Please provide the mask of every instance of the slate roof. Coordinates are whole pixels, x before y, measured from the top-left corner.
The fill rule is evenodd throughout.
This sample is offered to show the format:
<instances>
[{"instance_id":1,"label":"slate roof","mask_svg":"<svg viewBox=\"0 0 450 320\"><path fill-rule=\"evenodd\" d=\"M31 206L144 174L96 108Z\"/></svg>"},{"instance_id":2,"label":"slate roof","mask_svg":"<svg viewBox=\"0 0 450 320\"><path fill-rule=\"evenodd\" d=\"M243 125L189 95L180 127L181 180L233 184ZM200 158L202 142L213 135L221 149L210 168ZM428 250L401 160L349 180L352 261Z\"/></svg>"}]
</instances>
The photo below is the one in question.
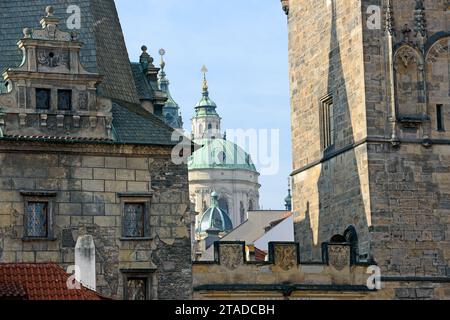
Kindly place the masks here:
<instances>
[{"instance_id":1,"label":"slate roof","mask_svg":"<svg viewBox=\"0 0 450 320\"><path fill-rule=\"evenodd\" d=\"M82 286L80 290L70 289L66 286L69 275L61 268L58 265L50 263L33 264L19 263L4 263L0 265L0 299L42 300L101 300L106 299L95 292Z\"/></svg>"},{"instance_id":2,"label":"slate roof","mask_svg":"<svg viewBox=\"0 0 450 320\"><path fill-rule=\"evenodd\" d=\"M39 21L44 15L46 6L51 5L55 8L55 16L61 18L60 29L66 30L65 20L71 15L66 12L68 5L78 5L81 10L81 30L78 30L79 38L84 44L81 50L81 62L88 71L98 73L105 76L103 83L99 87L99 94L112 99L116 101L113 108L113 123L116 142L122 143L166 145L175 145L171 140L172 128L166 125L157 117L145 111L139 104L139 98L144 97L151 100L155 89L146 81L140 64L131 64L129 58L116 8L113 0L11 0L0 0L0 72L9 67L15 67L19 65L22 59L22 54L17 47L17 42L23 35L22 31L24 27L39 28ZM62 141L54 137L4 137L8 139L29 139L43 141ZM72 138L70 142L89 142L81 138ZM6 92L3 82L0 86L0 93Z\"/></svg>"},{"instance_id":3,"label":"slate roof","mask_svg":"<svg viewBox=\"0 0 450 320\"><path fill-rule=\"evenodd\" d=\"M66 12L69 5L78 5L81 10L81 30L78 30L79 38L84 44L81 53L81 62L88 71L99 73L105 76L104 82L99 86L99 93L108 97L138 104L139 101L130 66L129 58L115 4L113 0L0 0L0 72L9 67L15 67L19 65L22 59L22 55L17 46L17 41L22 38L24 27L39 28L39 21L44 15L46 6L50 5L54 6L56 16L61 19L60 28L65 31L67 27L65 22L71 14ZM0 87L4 87L3 83Z\"/></svg>"},{"instance_id":4,"label":"slate roof","mask_svg":"<svg viewBox=\"0 0 450 320\"><path fill-rule=\"evenodd\" d=\"M149 84L149 83L145 77L143 69L140 63L131 63L131 67L134 79L136 86L137 92L139 99L144 100L152 100L154 97L154 93L153 89Z\"/></svg>"},{"instance_id":5,"label":"slate roof","mask_svg":"<svg viewBox=\"0 0 450 320\"><path fill-rule=\"evenodd\" d=\"M177 141L172 141L172 134L174 130L160 119L154 115L146 111L139 105L114 102L112 110L113 114L113 130L116 141L120 143L137 144L143 144L166 145L173 146L177 144Z\"/></svg>"}]
</instances>

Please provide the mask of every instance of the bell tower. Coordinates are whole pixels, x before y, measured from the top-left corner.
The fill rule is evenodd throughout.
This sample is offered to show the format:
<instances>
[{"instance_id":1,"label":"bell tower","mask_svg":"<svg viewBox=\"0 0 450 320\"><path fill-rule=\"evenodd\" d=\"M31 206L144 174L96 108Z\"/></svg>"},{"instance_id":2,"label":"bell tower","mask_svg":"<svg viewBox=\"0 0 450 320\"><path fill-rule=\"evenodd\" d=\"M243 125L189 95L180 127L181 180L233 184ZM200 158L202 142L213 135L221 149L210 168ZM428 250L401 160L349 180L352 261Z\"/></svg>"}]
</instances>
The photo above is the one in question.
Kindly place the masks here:
<instances>
[{"instance_id":1,"label":"bell tower","mask_svg":"<svg viewBox=\"0 0 450 320\"><path fill-rule=\"evenodd\" d=\"M215 102L210 99L208 83L206 78L206 74L208 70L204 65L202 69L203 76L202 97L198 104L196 105L195 110L195 114L191 121L192 123L192 135L194 140L209 139L222 139L221 128L221 119L219 115L216 110L217 106Z\"/></svg>"}]
</instances>

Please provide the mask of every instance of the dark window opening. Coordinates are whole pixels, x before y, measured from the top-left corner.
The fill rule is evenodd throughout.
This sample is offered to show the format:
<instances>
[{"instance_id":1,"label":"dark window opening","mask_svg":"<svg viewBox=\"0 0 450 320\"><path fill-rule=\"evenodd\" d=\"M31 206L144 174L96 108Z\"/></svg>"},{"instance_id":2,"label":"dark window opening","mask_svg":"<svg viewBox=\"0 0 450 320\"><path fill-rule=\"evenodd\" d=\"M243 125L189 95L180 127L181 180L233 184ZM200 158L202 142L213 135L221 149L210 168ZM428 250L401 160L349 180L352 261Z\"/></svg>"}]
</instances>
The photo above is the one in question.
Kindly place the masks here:
<instances>
[{"instance_id":1,"label":"dark window opening","mask_svg":"<svg viewBox=\"0 0 450 320\"><path fill-rule=\"evenodd\" d=\"M246 214L243 202L240 202L240 217L241 223L244 223L246 220Z\"/></svg>"},{"instance_id":2,"label":"dark window opening","mask_svg":"<svg viewBox=\"0 0 450 320\"><path fill-rule=\"evenodd\" d=\"M40 110L49 110L51 105L51 90L49 89L38 89L37 87L36 92L36 108Z\"/></svg>"},{"instance_id":3,"label":"dark window opening","mask_svg":"<svg viewBox=\"0 0 450 320\"><path fill-rule=\"evenodd\" d=\"M48 202L28 202L26 209L26 236L30 238L44 238L48 237Z\"/></svg>"},{"instance_id":4,"label":"dark window opening","mask_svg":"<svg viewBox=\"0 0 450 320\"><path fill-rule=\"evenodd\" d=\"M322 101L322 129L323 143L322 145L324 150L325 150L331 147L335 144L335 140L334 111L334 107L332 98L328 97L327 99Z\"/></svg>"},{"instance_id":5,"label":"dark window opening","mask_svg":"<svg viewBox=\"0 0 450 320\"><path fill-rule=\"evenodd\" d=\"M445 131L444 121L443 106L444 105L440 104L436 106L437 122L437 130L440 131Z\"/></svg>"},{"instance_id":6,"label":"dark window opening","mask_svg":"<svg viewBox=\"0 0 450 320\"><path fill-rule=\"evenodd\" d=\"M146 231L145 224L146 226L145 209L145 204L141 203L126 203L124 207L124 216L123 220L124 237L131 238L140 238L146 236Z\"/></svg>"},{"instance_id":7,"label":"dark window opening","mask_svg":"<svg viewBox=\"0 0 450 320\"><path fill-rule=\"evenodd\" d=\"M148 286L147 279L145 278L128 278L127 281L126 287L127 293L126 291L126 296L128 300L138 300L136 301L148 300Z\"/></svg>"},{"instance_id":8,"label":"dark window opening","mask_svg":"<svg viewBox=\"0 0 450 320\"><path fill-rule=\"evenodd\" d=\"M219 208L223 210L227 213L229 213L229 207L227 199L223 197L222 196L219 200Z\"/></svg>"},{"instance_id":9,"label":"dark window opening","mask_svg":"<svg viewBox=\"0 0 450 320\"><path fill-rule=\"evenodd\" d=\"M249 202L249 211L253 211L254 209L253 201L251 199Z\"/></svg>"},{"instance_id":10,"label":"dark window opening","mask_svg":"<svg viewBox=\"0 0 450 320\"><path fill-rule=\"evenodd\" d=\"M70 90L58 90L58 110L68 111L72 109L72 91Z\"/></svg>"}]
</instances>

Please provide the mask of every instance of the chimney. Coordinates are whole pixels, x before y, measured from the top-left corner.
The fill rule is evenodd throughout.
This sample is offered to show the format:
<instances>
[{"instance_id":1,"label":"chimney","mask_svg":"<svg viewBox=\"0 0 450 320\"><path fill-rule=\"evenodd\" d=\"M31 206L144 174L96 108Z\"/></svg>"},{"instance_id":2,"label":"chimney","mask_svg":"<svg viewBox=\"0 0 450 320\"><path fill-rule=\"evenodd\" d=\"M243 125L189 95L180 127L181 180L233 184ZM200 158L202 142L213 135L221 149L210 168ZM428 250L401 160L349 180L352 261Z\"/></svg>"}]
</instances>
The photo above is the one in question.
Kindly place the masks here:
<instances>
[{"instance_id":1,"label":"chimney","mask_svg":"<svg viewBox=\"0 0 450 320\"><path fill-rule=\"evenodd\" d=\"M95 291L96 289L96 272L95 251L95 247L93 238L91 235L79 236L75 248L75 264L79 269L79 279L77 278L75 279L79 282L85 287Z\"/></svg>"}]
</instances>

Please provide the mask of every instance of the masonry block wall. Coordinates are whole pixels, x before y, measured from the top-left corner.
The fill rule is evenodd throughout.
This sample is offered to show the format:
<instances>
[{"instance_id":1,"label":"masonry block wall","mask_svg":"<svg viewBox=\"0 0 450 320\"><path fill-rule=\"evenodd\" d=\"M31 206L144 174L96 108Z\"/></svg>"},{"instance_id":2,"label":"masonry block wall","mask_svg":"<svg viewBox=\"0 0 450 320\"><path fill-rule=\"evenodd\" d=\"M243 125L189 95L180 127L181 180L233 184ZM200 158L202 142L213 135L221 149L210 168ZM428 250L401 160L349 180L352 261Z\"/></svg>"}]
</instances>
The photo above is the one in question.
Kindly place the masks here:
<instances>
[{"instance_id":1,"label":"masonry block wall","mask_svg":"<svg viewBox=\"0 0 450 320\"><path fill-rule=\"evenodd\" d=\"M369 249L368 225L370 221L370 205L368 189L367 156L367 146L358 144L366 137L365 107L364 72L363 35L362 31L363 25L360 1L291 1L288 14L290 68L291 72L293 147L294 156L293 193L293 204L296 215L296 238L302 245L302 258L312 260L320 259L320 245L334 235L341 233L350 225L356 225L359 233L361 252L367 253ZM324 113L322 109L326 100L332 100L334 117L333 146L324 149L323 123Z\"/></svg>"},{"instance_id":2,"label":"masonry block wall","mask_svg":"<svg viewBox=\"0 0 450 320\"><path fill-rule=\"evenodd\" d=\"M448 216L450 187L448 181L450 169L449 156L450 61L449 57L450 13L448 1L428 0L390 1L382 0L342 1L309 1L289 0L289 14L293 141L294 147L294 209L296 217L296 237L302 248L302 257L314 260L319 258L321 243L336 234L342 234L348 225L353 225L358 233L360 259L374 259L382 268L384 275L402 281L389 285L395 287L394 299L450 297L449 289L434 289L442 283L448 283L450 255L449 247L450 233ZM323 148L323 125L321 103L329 98L326 94L332 97L334 113L332 117L334 144L331 148ZM370 26L369 20L374 17L380 22L379 27Z\"/></svg>"},{"instance_id":3,"label":"masonry block wall","mask_svg":"<svg viewBox=\"0 0 450 320\"><path fill-rule=\"evenodd\" d=\"M185 220L185 215L189 208L187 173L186 167L174 165L170 162L170 147L99 144L72 144L23 141L4 141L0 141L0 262L54 262L66 267L74 264L74 248L78 236L88 234L93 236L96 249L97 288L102 295L123 298L127 287L127 277L145 276L149 279L150 299L188 299L191 294L191 265L189 219ZM52 207L52 239L24 239L24 207L27 194L52 194L50 200ZM145 239L126 239L123 234L124 202L137 200L149 202L149 232Z\"/></svg>"}]
</instances>

